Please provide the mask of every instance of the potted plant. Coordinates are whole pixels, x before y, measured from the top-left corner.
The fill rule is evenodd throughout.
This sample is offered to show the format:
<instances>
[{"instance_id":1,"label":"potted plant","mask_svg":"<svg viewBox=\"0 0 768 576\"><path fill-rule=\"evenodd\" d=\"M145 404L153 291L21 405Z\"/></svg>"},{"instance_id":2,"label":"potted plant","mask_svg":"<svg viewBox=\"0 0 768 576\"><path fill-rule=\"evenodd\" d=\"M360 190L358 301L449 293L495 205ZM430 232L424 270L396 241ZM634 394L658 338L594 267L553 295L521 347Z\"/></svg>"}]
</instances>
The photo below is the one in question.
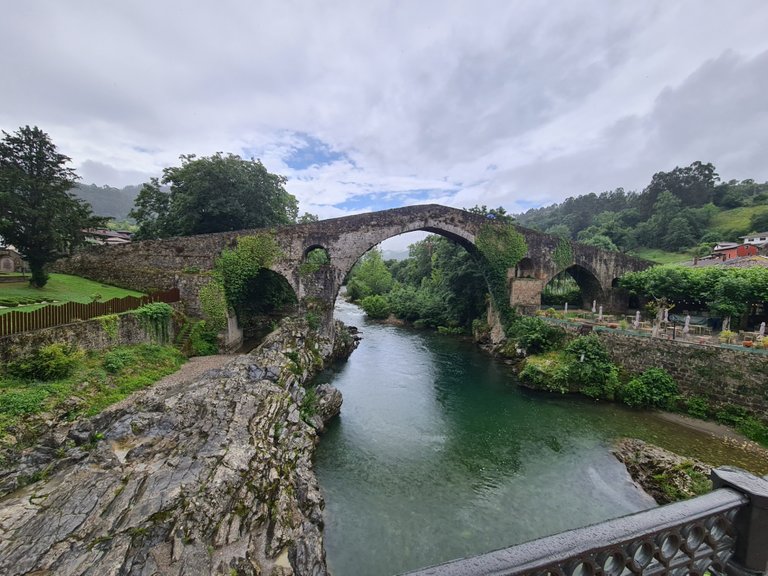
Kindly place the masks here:
<instances>
[{"instance_id":1,"label":"potted plant","mask_svg":"<svg viewBox=\"0 0 768 576\"><path fill-rule=\"evenodd\" d=\"M719 339L721 343L731 343L733 340L734 336L734 332L733 332L729 330L724 330L720 332Z\"/></svg>"}]
</instances>

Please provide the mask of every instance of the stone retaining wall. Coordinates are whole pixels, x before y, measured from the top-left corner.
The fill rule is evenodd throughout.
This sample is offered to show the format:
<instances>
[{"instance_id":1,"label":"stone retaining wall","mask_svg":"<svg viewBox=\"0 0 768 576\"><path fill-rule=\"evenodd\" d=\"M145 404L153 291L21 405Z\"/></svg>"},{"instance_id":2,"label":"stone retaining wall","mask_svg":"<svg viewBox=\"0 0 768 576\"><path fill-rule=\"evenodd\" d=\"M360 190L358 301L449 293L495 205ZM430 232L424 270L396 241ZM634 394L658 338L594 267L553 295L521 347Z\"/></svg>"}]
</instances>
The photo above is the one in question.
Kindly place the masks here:
<instances>
[{"instance_id":1,"label":"stone retaining wall","mask_svg":"<svg viewBox=\"0 0 768 576\"><path fill-rule=\"evenodd\" d=\"M130 313L117 315L118 321L117 330L113 337L105 327L105 323L98 318L49 328L11 335L0 338L0 363L6 363L11 360L16 359L42 347L57 342L75 346L85 350L99 350L118 345L130 345L153 342L152 335L148 333L140 323L137 316ZM170 341L174 339L180 327L174 321L170 321L168 333Z\"/></svg>"},{"instance_id":2,"label":"stone retaining wall","mask_svg":"<svg viewBox=\"0 0 768 576\"><path fill-rule=\"evenodd\" d=\"M695 396L706 398L714 408L729 406L742 407L754 414L761 415L768 413L768 355L747 351L652 338L632 336L612 331L599 331L599 336L615 363L632 375L638 374L651 367L660 367L669 372L678 384L684 396L690 397Z\"/></svg>"}]
</instances>

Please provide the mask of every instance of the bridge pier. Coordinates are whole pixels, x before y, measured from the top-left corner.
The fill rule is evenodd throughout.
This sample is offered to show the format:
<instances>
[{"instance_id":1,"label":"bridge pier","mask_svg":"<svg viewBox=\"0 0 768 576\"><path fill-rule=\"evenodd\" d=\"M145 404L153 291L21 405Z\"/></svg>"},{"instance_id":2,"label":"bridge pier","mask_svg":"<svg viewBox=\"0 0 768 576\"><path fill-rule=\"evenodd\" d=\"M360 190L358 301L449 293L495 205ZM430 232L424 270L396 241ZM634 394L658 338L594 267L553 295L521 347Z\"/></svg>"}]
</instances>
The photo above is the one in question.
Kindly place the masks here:
<instances>
[{"instance_id":1,"label":"bridge pier","mask_svg":"<svg viewBox=\"0 0 768 576\"><path fill-rule=\"evenodd\" d=\"M536 278L511 278L509 281L509 303L511 307L520 313L529 315L533 315L540 309L541 301L541 294L546 282Z\"/></svg>"}]
</instances>

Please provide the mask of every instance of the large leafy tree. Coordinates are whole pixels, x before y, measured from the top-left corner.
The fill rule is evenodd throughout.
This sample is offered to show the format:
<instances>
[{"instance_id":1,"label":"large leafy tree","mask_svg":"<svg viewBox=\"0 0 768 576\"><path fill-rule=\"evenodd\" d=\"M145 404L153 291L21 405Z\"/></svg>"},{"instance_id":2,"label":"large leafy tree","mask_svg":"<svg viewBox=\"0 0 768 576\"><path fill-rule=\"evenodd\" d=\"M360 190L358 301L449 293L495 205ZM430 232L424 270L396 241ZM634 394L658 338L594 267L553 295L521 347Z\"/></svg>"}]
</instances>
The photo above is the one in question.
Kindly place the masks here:
<instances>
[{"instance_id":1,"label":"large leafy tree","mask_svg":"<svg viewBox=\"0 0 768 576\"><path fill-rule=\"evenodd\" d=\"M701 206L713 200L716 184L720 179L713 164L696 161L687 167L677 167L669 172L659 172L653 175L651 182L644 191L640 199L640 210L643 215L649 216L661 194L665 192L669 192L680 200L682 205L694 207Z\"/></svg>"},{"instance_id":2,"label":"large leafy tree","mask_svg":"<svg viewBox=\"0 0 768 576\"><path fill-rule=\"evenodd\" d=\"M84 240L84 229L103 225L104 219L93 216L90 206L70 193L77 177L73 169L66 166L70 158L58 152L48 135L39 128L26 126L11 134L4 132L0 146L0 236L15 247L28 263L31 271L31 284L36 287L43 287L47 281L46 265L67 254Z\"/></svg>"},{"instance_id":3,"label":"large leafy tree","mask_svg":"<svg viewBox=\"0 0 768 576\"><path fill-rule=\"evenodd\" d=\"M296 198L284 189L285 177L268 172L260 160L245 160L236 155L217 153L209 157L181 156L181 166L164 168L162 179L154 179L143 185L130 216L136 219L139 228L136 236L140 239L180 236L274 226L296 222L298 207Z\"/></svg>"}]
</instances>

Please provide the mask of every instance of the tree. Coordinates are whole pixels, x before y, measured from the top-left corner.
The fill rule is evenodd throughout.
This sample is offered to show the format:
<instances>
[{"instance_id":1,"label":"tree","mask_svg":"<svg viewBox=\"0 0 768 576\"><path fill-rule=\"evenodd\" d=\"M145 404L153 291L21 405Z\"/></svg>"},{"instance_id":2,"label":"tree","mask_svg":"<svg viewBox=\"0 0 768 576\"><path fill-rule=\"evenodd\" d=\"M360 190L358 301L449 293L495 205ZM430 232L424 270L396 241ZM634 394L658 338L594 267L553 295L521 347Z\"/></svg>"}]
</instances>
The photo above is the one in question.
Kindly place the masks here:
<instances>
[{"instance_id":1,"label":"tree","mask_svg":"<svg viewBox=\"0 0 768 576\"><path fill-rule=\"evenodd\" d=\"M467 211L476 214L485 216L490 219L505 222L512 222L515 218L508 214L507 215L506 209L501 206L489 209L486 205L475 205L474 207L465 209Z\"/></svg>"},{"instance_id":2,"label":"tree","mask_svg":"<svg viewBox=\"0 0 768 576\"><path fill-rule=\"evenodd\" d=\"M753 214L750 219L750 227L752 232L758 233L768 231L768 210L754 213Z\"/></svg>"},{"instance_id":3,"label":"tree","mask_svg":"<svg viewBox=\"0 0 768 576\"><path fill-rule=\"evenodd\" d=\"M83 230L104 225L105 219L94 216L89 205L69 192L78 178L73 169L65 166L71 158L57 152L56 148L47 134L37 127L26 126L11 134L5 132L0 146L0 225L0 236L15 247L28 263L32 274L30 284L41 289L49 279L44 267L67 254L85 240Z\"/></svg>"},{"instance_id":4,"label":"tree","mask_svg":"<svg viewBox=\"0 0 768 576\"><path fill-rule=\"evenodd\" d=\"M140 226L136 236L140 239L180 236L274 226L295 223L298 213L297 199L285 190L286 177L268 172L260 160L245 160L236 155L217 153L212 156L198 158L194 155L181 155L181 166L164 168L162 179L154 179L142 187L131 214Z\"/></svg>"},{"instance_id":5,"label":"tree","mask_svg":"<svg viewBox=\"0 0 768 576\"><path fill-rule=\"evenodd\" d=\"M353 284L353 294L349 294L351 299L356 300L357 296L361 298L371 295L383 295L389 292L393 284L393 279L391 274L384 262L379 248L374 248L363 256L350 274L350 284ZM350 286L348 284L348 294L350 290Z\"/></svg>"},{"instance_id":6,"label":"tree","mask_svg":"<svg viewBox=\"0 0 768 576\"><path fill-rule=\"evenodd\" d=\"M677 167L669 172L659 172L653 175L651 183L643 192L640 203L640 211L647 217L655 207L658 198L665 191L670 193L679 199L683 206L690 207L702 206L714 200L715 186L719 177L713 164L696 161L689 166L683 168Z\"/></svg>"}]
</instances>

